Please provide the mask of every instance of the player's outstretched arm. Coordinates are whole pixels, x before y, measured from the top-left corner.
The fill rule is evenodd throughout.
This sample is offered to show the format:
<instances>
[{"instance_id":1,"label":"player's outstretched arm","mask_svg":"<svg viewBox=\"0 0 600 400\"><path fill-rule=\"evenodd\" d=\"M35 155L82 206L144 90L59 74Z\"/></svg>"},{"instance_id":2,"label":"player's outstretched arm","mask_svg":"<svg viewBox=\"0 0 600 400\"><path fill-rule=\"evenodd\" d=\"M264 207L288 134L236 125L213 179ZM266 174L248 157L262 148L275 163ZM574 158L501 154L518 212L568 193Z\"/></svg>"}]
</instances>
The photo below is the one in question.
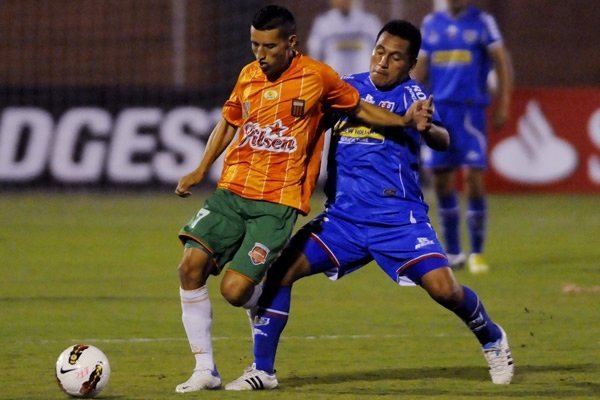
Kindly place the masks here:
<instances>
[{"instance_id":1,"label":"player's outstretched arm","mask_svg":"<svg viewBox=\"0 0 600 400\"><path fill-rule=\"evenodd\" d=\"M415 114L407 112L405 116L401 116L382 108L361 100L354 112L354 116L362 121L374 126L385 127L397 127L416 126L416 121L411 117Z\"/></svg>"},{"instance_id":2,"label":"player's outstretched arm","mask_svg":"<svg viewBox=\"0 0 600 400\"><path fill-rule=\"evenodd\" d=\"M237 130L236 126L232 125L226 120L223 117L217 124L210 135L202 158L197 168L193 171L180 179L174 193L181 197L186 197L191 195L190 188L203 180L208 170L214 162L227 147L232 140Z\"/></svg>"}]
</instances>

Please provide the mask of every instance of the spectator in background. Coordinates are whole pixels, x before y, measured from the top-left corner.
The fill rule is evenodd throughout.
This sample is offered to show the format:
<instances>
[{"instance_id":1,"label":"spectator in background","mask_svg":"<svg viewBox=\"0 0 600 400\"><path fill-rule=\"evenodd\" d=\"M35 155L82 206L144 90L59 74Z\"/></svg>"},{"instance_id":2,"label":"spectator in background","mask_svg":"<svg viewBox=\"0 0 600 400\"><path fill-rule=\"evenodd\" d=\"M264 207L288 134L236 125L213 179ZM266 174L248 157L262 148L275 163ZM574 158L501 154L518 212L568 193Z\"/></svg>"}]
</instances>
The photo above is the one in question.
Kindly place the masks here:
<instances>
[{"instance_id":1,"label":"spectator in background","mask_svg":"<svg viewBox=\"0 0 600 400\"><path fill-rule=\"evenodd\" d=\"M493 122L495 128L500 128L508 118L512 85L509 63L502 36L494 18L472 5L470 0L447 0L447 10L437 11L426 16L422 23L423 44L413 76L416 80L428 85L435 99L436 107L450 134L451 142L449 152L431 151L425 158L425 165L433 171L433 182L437 199L441 226L450 264L455 268L461 268L467 259L461 248L460 233L460 206L456 187L457 171L464 166L464 181L468 199L466 218L471 248L471 253L468 259L468 268L473 273L487 272L489 267L482 255L486 236L487 209L484 185L484 172L487 166L486 107L491 103L486 80L492 67L497 73L497 100Z\"/></svg>"},{"instance_id":2,"label":"spectator in background","mask_svg":"<svg viewBox=\"0 0 600 400\"><path fill-rule=\"evenodd\" d=\"M340 75L347 75L367 71L369 67L372 49L378 32L382 24L376 15L365 12L359 4L360 0L329 0L330 9L318 15L315 19L310 32L307 44L309 56L328 64ZM326 174L326 162L322 162L319 179L324 182ZM330 140L330 135L326 135L324 146L324 158L328 152Z\"/></svg>"},{"instance_id":3,"label":"spectator in background","mask_svg":"<svg viewBox=\"0 0 600 400\"><path fill-rule=\"evenodd\" d=\"M377 16L366 12L356 5L356 0L330 0L330 9L316 17L310 32L308 42L308 51L310 56L324 62L329 65L341 75L362 72L368 70L371 52L377 34L382 24Z\"/></svg>"}]
</instances>

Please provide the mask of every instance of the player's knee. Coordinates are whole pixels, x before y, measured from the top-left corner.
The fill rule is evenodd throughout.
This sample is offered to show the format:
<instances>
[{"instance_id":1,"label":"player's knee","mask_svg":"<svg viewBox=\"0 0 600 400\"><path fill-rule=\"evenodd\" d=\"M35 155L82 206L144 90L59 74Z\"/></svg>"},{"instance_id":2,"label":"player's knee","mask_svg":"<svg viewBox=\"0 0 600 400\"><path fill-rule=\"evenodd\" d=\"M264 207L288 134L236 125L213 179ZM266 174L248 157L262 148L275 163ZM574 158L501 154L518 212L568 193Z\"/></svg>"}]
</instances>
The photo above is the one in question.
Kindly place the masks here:
<instances>
[{"instance_id":1,"label":"player's knee","mask_svg":"<svg viewBox=\"0 0 600 400\"><path fill-rule=\"evenodd\" d=\"M180 280L181 287L185 289L194 289L204 285L205 281L203 279L204 275L200 266L187 263L181 262L178 267L178 271Z\"/></svg>"},{"instance_id":2,"label":"player's knee","mask_svg":"<svg viewBox=\"0 0 600 400\"><path fill-rule=\"evenodd\" d=\"M232 305L236 307L241 307L249 300L253 292L255 284L248 280L236 275L226 274L221 282L220 290L223 297Z\"/></svg>"},{"instance_id":3,"label":"player's knee","mask_svg":"<svg viewBox=\"0 0 600 400\"><path fill-rule=\"evenodd\" d=\"M431 297L437 302L443 306L447 308L454 308L460 305L462 301L462 288L458 285L451 282L443 282L438 285L434 286L431 291L428 291Z\"/></svg>"},{"instance_id":4,"label":"player's knee","mask_svg":"<svg viewBox=\"0 0 600 400\"><path fill-rule=\"evenodd\" d=\"M427 291L431 298L446 308L453 308L458 306L462 303L463 291L461 286L446 269L437 269L424 276L422 280L422 286Z\"/></svg>"},{"instance_id":5,"label":"player's knee","mask_svg":"<svg viewBox=\"0 0 600 400\"><path fill-rule=\"evenodd\" d=\"M304 253L296 251L297 252L289 252L287 259L283 255L278 262L282 260L286 268L279 268L283 270L281 274L280 285L285 286L291 286L298 280L306 276L311 275L311 269L309 261ZM271 269L275 270L275 266Z\"/></svg>"},{"instance_id":6,"label":"player's knee","mask_svg":"<svg viewBox=\"0 0 600 400\"><path fill-rule=\"evenodd\" d=\"M207 273L205 269L207 266L207 259L204 252L199 251L195 251L191 249L186 249L182 258L178 266L178 271L182 287L187 288L193 288L205 285Z\"/></svg>"}]
</instances>

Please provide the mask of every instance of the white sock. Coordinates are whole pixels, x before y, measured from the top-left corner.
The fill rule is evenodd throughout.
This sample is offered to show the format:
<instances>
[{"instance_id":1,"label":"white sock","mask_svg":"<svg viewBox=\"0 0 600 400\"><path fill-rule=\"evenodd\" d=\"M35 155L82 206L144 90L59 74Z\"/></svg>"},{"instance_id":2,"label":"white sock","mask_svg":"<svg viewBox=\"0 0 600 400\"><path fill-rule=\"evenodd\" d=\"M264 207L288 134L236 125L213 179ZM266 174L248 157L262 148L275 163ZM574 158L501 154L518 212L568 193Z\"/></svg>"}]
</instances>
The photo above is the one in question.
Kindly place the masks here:
<instances>
[{"instance_id":1,"label":"white sock","mask_svg":"<svg viewBox=\"0 0 600 400\"><path fill-rule=\"evenodd\" d=\"M256 306L260 297L262 293L263 289L262 285L254 285L254 289L253 293L250 298L246 303L242 305L242 307L247 309L251 309Z\"/></svg>"},{"instance_id":2,"label":"white sock","mask_svg":"<svg viewBox=\"0 0 600 400\"><path fill-rule=\"evenodd\" d=\"M211 330L212 322L212 310L207 288L208 287L204 286L194 290L185 290L180 288L180 295L182 310L182 320L193 355L194 354L196 363L195 370L208 369L213 369L214 365Z\"/></svg>"}]
</instances>

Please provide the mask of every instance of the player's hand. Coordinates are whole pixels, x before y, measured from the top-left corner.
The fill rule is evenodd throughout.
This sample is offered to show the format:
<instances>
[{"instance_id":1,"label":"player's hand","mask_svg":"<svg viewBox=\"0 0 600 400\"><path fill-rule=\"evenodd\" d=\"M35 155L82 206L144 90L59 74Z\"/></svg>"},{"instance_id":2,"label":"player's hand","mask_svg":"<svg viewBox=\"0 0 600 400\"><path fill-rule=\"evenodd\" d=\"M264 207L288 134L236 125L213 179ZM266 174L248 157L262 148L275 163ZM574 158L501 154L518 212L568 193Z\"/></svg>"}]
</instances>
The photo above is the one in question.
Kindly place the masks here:
<instances>
[{"instance_id":1,"label":"player's hand","mask_svg":"<svg viewBox=\"0 0 600 400\"><path fill-rule=\"evenodd\" d=\"M192 194L190 188L200 182L194 174L193 172L182 177L179 181L177 186L175 190L175 194L179 196L184 198L189 196Z\"/></svg>"},{"instance_id":2,"label":"player's hand","mask_svg":"<svg viewBox=\"0 0 600 400\"><path fill-rule=\"evenodd\" d=\"M433 96L429 96L427 100L419 102L416 108L415 112L413 116L415 122L415 126L417 130L421 133L425 133L429 131L432 125L433 109Z\"/></svg>"}]
</instances>

